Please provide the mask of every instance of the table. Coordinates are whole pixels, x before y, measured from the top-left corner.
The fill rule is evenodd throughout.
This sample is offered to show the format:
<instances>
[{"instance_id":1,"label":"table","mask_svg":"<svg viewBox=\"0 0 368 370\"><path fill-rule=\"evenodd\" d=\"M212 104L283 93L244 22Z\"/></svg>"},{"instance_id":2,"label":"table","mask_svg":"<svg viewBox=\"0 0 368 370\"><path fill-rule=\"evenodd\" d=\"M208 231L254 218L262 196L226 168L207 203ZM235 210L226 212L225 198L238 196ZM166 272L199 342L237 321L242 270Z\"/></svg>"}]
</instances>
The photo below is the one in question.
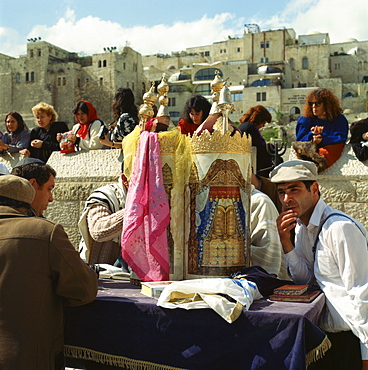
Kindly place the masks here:
<instances>
[{"instance_id":1,"label":"table","mask_svg":"<svg viewBox=\"0 0 368 370\"><path fill-rule=\"evenodd\" d=\"M140 294L140 288L125 281L100 279L98 296L95 301L85 306L65 308L65 353L67 357L93 360L100 363L133 369L172 369L176 368L197 370L244 369L305 369L307 364L316 356L320 356L329 346L325 335L316 324L326 299L322 293L313 303L274 302L264 299L254 302L249 311L244 311L236 321L230 324L210 309L187 310L181 309L166 309L156 305L157 300Z\"/></svg>"}]
</instances>

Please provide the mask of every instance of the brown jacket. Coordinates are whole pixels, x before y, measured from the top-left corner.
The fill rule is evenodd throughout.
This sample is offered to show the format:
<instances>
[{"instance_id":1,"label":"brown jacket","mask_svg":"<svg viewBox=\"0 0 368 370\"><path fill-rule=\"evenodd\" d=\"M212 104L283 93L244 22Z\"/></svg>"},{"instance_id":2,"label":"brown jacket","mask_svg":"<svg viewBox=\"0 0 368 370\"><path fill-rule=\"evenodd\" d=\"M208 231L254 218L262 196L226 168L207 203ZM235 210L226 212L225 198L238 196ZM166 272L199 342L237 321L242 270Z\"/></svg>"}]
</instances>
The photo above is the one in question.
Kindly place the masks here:
<instances>
[{"instance_id":1,"label":"brown jacket","mask_svg":"<svg viewBox=\"0 0 368 370\"><path fill-rule=\"evenodd\" d=\"M14 209L10 207L0 206L0 369L18 370L27 369L58 369L63 368L63 305L82 305L93 301L97 293L97 280L95 272L85 264L70 242L62 226L38 217L28 217Z\"/></svg>"}]
</instances>

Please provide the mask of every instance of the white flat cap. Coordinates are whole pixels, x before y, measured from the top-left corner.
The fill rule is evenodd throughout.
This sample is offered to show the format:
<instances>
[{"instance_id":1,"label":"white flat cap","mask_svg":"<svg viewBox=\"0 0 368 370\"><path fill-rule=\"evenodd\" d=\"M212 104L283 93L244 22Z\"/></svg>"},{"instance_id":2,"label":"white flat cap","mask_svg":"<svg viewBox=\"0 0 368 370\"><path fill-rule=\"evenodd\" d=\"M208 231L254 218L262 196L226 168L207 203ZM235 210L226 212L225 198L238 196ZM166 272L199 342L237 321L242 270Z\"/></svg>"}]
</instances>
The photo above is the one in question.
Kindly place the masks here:
<instances>
[{"instance_id":1,"label":"white flat cap","mask_svg":"<svg viewBox=\"0 0 368 370\"><path fill-rule=\"evenodd\" d=\"M274 168L270 174L271 182L278 183L283 183L295 181L316 181L318 173L317 166L313 162L309 161L300 160L296 159L297 160L291 160L283 163Z\"/></svg>"}]
</instances>

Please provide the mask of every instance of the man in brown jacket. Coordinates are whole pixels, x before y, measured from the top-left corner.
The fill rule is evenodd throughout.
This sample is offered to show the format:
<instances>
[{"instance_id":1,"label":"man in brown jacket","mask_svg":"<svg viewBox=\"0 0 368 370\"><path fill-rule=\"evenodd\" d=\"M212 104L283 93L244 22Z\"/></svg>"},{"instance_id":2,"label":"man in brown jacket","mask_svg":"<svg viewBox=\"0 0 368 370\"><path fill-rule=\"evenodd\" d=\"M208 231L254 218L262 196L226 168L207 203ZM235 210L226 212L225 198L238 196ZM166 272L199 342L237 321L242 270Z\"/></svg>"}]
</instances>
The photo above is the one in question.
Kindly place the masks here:
<instances>
[{"instance_id":1,"label":"man in brown jacket","mask_svg":"<svg viewBox=\"0 0 368 370\"><path fill-rule=\"evenodd\" d=\"M63 343L63 305L83 305L94 300L97 293L97 274L83 262L69 240L62 226L42 218L28 216L35 193L33 186L25 179L11 175L2 175L0 179L0 369L28 369L64 369Z\"/></svg>"}]
</instances>

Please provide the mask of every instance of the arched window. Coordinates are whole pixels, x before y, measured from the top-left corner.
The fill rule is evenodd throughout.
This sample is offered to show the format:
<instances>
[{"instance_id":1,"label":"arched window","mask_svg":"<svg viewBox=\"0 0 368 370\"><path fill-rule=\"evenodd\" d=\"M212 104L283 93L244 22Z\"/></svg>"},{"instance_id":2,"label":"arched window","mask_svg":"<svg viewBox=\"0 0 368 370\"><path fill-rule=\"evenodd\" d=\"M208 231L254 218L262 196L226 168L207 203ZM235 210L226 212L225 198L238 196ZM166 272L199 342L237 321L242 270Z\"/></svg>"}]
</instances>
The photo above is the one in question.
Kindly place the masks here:
<instances>
[{"instance_id":1,"label":"arched window","mask_svg":"<svg viewBox=\"0 0 368 370\"><path fill-rule=\"evenodd\" d=\"M215 71L218 70L219 70L219 73L220 77L223 77L221 70L220 70L216 68L205 68L200 70L196 73L194 81L195 80L202 80L200 81L207 80L213 80L215 76Z\"/></svg>"},{"instance_id":2,"label":"arched window","mask_svg":"<svg viewBox=\"0 0 368 370\"><path fill-rule=\"evenodd\" d=\"M259 79L261 80L257 80L252 83L251 86L252 87L266 86L270 86L270 79Z\"/></svg>"},{"instance_id":3,"label":"arched window","mask_svg":"<svg viewBox=\"0 0 368 370\"><path fill-rule=\"evenodd\" d=\"M99 60L98 62L98 66L100 69L101 65L101 60Z\"/></svg>"},{"instance_id":4,"label":"arched window","mask_svg":"<svg viewBox=\"0 0 368 370\"><path fill-rule=\"evenodd\" d=\"M353 92L347 92L344 96L344 98L348 98L355 97L355 93Z\"/></svg>"},{"instance_id":5,"label":"arched window","mask_svg":"<svg viewBox=\"0 0 368 370\"><path fill-rule=\"evenodd\" d=\"M107 60L103 60L103 67L106 67L107 65Z\"/></svg>"},{"instance_id":6,"label":"arched window","mask_svg":"<svg viewBox=\"0 0 368 370\"><path fill-rule=\"evenodd\" d=\"M293 107L290 109L290 113L291 115L300 114L300 110L299 107Z\"/></svg>"},{"instance_id":7,"label":"arched window","mask_svg":"<svg viewBox=\"0 0 368 370\"><path fill-rule=\"evenodd\" d=\"M198 86L195 91L197 93L195 94L206 95L211 95L211 89L210 84L202 84Z\"/></svg>"},{"instance_id":8,"label":"arched window","mask_svg":"<svg viewBox=\"0 0 368 370\"><path fill-rule=\"evenodd\" d=\"M261 49L264 48L265 44L264 46L264 42L261 42L260 45Z\"/></svg>"},{"instance_id":9,"label":"arched window","mask_svg":"<svg viewBox=\"0 0 368 370\"><path fill-rule=\"evenodd\" d=\"M307 57L303 57L302 60L302 67L303 69L307 69L308 67L308 59Z\"/></svg>"}]
</instances>

